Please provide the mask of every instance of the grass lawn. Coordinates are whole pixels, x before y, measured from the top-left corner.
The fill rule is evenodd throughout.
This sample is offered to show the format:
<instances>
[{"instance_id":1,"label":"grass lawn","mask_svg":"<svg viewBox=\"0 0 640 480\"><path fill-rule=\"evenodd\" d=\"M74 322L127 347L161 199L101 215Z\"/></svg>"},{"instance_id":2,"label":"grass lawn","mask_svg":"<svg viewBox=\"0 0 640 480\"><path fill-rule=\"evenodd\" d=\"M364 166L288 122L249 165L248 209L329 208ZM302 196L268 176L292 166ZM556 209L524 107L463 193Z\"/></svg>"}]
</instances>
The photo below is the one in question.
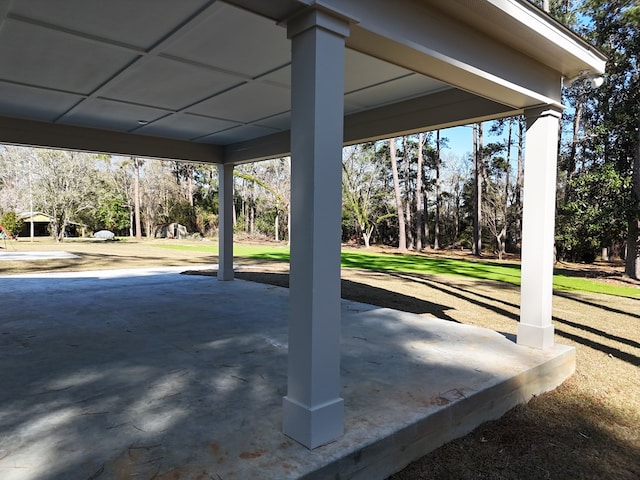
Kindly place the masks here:
<instances>
[{"instance_id":1,"label":"grass lawn","mask_svg":"<svg viewBox=\"0 0 640 480\"><path fill-rule=\"evenodd\" d=\"M411 254L369 252L358 249L343 249L341 256L342 267L387 272L393 272L411 274L441 274L504 282L520 285L520 264L511 262L474 261L457 258L449 258L441 256L427 256ZM563 269L566 273L555 273L553 281L554 289L562 291L576 291L614 295L633 298L640 298L640 288L615 285L580 277L570 270ZM240 263L243 258L261 260L289 262L289 250L286 246L237 244L234 247L234 255ZM217 245L194 245L164 244L161 248L207 252L218 255Z\"/></svg>"}]
</instances>

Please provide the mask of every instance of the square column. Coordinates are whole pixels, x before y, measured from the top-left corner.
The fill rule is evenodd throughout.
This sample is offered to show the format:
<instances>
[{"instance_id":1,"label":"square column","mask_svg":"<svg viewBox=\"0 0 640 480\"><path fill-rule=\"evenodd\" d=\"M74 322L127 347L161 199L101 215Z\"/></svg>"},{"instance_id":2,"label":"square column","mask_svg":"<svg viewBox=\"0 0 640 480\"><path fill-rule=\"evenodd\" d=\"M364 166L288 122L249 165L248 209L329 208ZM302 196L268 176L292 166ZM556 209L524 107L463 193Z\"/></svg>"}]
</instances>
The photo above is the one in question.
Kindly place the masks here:
<instances>
[{"instance_id":1,"label":"square column","mask_svg":"<svg viewBox=\"0 0 640 480\"><path fill-rule=\"evenodd\" d=\"M231 164L218 164L218 170L219 192L219 230L218 234L219 238L218 271L217 278L220 281L229 281L234 279L233 260L233 172L234 166Z\"/></svg>"},{"instance_id":2,"label":"square column","mask_svg":"<svg viewBox=\"0 0 640 480\"><path fill-rule=\"evenodd\" d=\"M344 431L344 413L343 400L340 396L340 294L341 190L344 100L344 39L349 33L349 23L325 10L309 9L288 22L288 37L292 40L291 205L290 290L288 360L288 391L283 400L283 432L309 448L314 448L340 437Z\"/></svg>"},{"instance_id":3,"label":"square column","mask_svg":"<svg viewBox=\"0 0 640 480\"><path fill-rule=\"evenodd\" d=\"M550 107L531 109L525 112L527 124L524 178L523 219L521 266L521 292L520 321L517 332L517 344L543 349L554 346L554 328L551 321L552 313L554 245L558 134L561 112Z\"/></svg>"}]
</instances>

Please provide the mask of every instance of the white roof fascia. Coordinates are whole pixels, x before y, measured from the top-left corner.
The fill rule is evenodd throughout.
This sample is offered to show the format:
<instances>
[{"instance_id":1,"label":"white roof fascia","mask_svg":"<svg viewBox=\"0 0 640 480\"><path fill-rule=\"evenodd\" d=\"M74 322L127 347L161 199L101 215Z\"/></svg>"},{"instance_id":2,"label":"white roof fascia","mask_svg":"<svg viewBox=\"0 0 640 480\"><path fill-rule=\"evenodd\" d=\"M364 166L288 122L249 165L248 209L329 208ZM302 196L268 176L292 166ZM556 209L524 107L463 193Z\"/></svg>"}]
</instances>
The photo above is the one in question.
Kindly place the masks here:
<instances>
[{"instance_id":1,"label":"white roof fascia","mask_svg":"<svg viewBox=\"0 0 640 480\"><path fill-rule=\"evenodd\" d=\"M565 26L540 10L529 2L506 0L484 0L509 15L516 21L528 27L534 32L557 45L568 53L588 64L589 68L584 69L595 75L604 73L607 59L604 55ZM561 72L567 76L572 76L580 72Z\"/></svg>"}]
</instances>

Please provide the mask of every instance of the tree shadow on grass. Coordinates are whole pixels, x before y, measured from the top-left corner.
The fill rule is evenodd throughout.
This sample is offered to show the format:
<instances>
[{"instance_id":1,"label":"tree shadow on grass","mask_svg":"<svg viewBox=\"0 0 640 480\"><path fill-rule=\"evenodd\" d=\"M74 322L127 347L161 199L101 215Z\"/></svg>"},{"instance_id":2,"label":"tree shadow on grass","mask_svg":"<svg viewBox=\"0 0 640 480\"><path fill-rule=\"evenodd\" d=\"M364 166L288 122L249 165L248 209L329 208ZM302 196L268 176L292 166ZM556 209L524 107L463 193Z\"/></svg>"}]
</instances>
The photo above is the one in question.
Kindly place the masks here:
<instances>
[{"instance_id":1,"label":"tree shadow on grass","mask_svg":"<svg viewBox=\"0 0 640 480\"><path fill-rule=\"evenodd\" d=\"M519 314L493 304L497 302L505 306L518 309L520 305L508 302L474 291L435 280L407 274L389 274L398 278L416 282L486 309L490 310L499 315L517 322L519 321ZM640 366L640 357L611 346L577 335L556 327L554 332L558 335L598 351L611 355L635 366ZM602 330L555 316L551 318L555 324L562 324L597 335L605 339L621 343L634 348L640 348L640 343L630 339L611 334ZM566 296L566 297L581 303L582 299L576 299ZM590 306L601 307L597 303Z\"/></svg>"},{"instance_id":2,"label":"tree shadow on grass","mask_svg":"<svg viewBox=\"0 0 640 480\"><path fill-rule=\"evenodd\" d=\"M572 292L558 291L554 291L554 295L572 300L612 313L624 315L640 319L640 314L629 311L620 310L606 305L596 303L588 300L584 298L578 293ZM633 300L640 301L640 299L631 299Z\"/></svg>"}]
</instances>

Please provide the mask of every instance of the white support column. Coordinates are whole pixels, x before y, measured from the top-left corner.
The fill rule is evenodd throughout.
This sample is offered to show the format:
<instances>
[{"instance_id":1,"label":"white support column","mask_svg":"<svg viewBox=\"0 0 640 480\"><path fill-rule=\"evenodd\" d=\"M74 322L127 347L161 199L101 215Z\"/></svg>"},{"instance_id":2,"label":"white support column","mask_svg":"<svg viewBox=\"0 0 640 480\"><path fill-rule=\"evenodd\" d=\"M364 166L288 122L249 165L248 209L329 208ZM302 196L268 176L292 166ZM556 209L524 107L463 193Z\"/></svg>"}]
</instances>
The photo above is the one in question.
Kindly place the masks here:
<instances>
[{"instance_id":1,"label":"white support column","mask_svg":"<svg viewBox=\"0 0 640 480\"><path fill-rule=\"evenodd\" d=\"M218 164L219 194L219 245L218 268L217 280L222 281L228 281L233 280L234 276L233 263L233 172L234 166L231 164Z\"/></svg>"},{"instance_id":2,"label":"white support column","mask_svg":"<svg viewBox=\"0 0 640 480\"><path fill-rule=\"evenodd\" d=\"M288 35L292 42L291 192L292 237L291 250L288 366L288 391L283 400L283 432L309 448L314 448L340 437L344 431L344 407L340 392L340 317L341 157L343 137L344 58L345 38L349 32L348 22L324 10L310 9L288 22Z\"/></svg>"},{"instance_id":3,"label":"white support column","mask_svg":"<svg viewBox=\"0 0 640 480\"><path fill-rule=\"evenodd\" d=\"M524 179L521 288L520 322L518 326L517 337L517 344L543 349L554 346L554 328L552 324L552 308L556 185L558 131L561 114L558 110L548 107L529 110L525 112L527 124Z\"/></svg>"}]
</instances>

